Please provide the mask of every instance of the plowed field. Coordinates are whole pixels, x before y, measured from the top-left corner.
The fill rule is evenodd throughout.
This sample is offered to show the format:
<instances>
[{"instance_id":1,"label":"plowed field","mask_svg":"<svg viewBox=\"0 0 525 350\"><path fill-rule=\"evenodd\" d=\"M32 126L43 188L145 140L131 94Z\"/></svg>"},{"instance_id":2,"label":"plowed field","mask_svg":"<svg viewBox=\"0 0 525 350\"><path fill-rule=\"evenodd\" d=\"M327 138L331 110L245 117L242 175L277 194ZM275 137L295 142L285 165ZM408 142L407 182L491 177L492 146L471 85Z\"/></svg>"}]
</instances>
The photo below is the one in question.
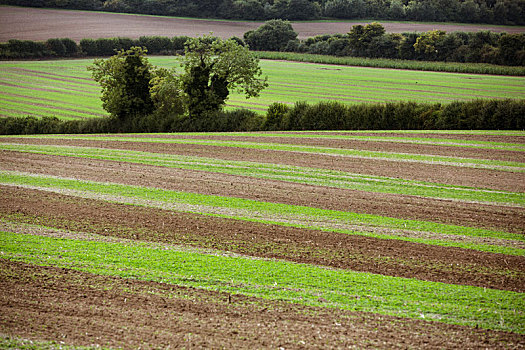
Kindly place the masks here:
<instances>
[{"instance_id":1,"label":"plowed field","mask_svg":"<svg viewBox=\"0 0 525 350\"><path fill-rule=\"evenodd\" d=\"M142 36L166 36L170 37L183 35L192 36L204 35L212 32L217 36L224 38L235 36L242 38L244 33L260 26L263 22L216 20L191 19L155 16L149 16L81 11L0 6L0 41L4 42L11 39L45 41L50 38L64 37L64 33L70 38L77 41L86 38L128 37L133 38L138 38ZM525 31L525 27L521 26L478 25L434 23L400 22L384 22L383 24L387 32L421 32L438 29L450 32L455 31L475 32L482 30L515 33ZM342 21L330 22L293 22L293 26L300 39L324 34L347 33L353 25L367 23L361 22Z\"/></svg>"},{"instance_id":2,"label":"plowed field","mask_svg":"<svg viewBox=\"0 0 525 350\"><path fill-rule=\"evenodd\" d=\"M525 346L525 133L521 132L339 132L107 135L57 135L0 138L0 331L3 347L21 347L33 342L39 346L61 345L130 348L349 348L520 348Z\"/></svg>"}]
</instances>

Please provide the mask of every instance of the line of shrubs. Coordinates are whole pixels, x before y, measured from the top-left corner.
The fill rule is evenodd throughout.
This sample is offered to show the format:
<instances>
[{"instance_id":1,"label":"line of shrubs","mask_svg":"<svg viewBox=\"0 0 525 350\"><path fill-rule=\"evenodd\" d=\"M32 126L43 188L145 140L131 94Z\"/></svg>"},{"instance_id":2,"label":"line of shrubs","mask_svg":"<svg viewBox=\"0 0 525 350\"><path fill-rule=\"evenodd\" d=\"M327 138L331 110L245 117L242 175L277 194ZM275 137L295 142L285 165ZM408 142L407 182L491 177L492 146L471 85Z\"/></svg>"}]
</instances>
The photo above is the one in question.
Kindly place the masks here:
<instances>
[{"instance_id":1,"label":"line of shrubs","mask_svg":"<svg viewBox=\"0 0 525 350\"><path fill-rule=\"evenodd\" d=\"M171 55L183 52L184 48L184 44L188 38L187 36L176 36L172 38L156 36L143 36L138 39L122 38L114 38L82 39L79 44L68 38L55 38L42 42L12 39L5 43L0 43L0 59L22 59L45 58L54 58L63 57L67 58L78 57L109 56L114 55L116 51L123 50L127 50L135 46L144 47L148 50L149 54Z\"/></svg>"},{"instance_id":2,"label":"line of shrubs","mask_svg":"<svg viewBox=\"0 0 525 350\"><path fill-rule=\"evenodd\" d=\"M244 34L244 40L251 50L268 51L282 51L325 55L414 60L484 63L507 65L525 65L525 33L510 34L506 33L496 33L488 31L472 32L455 32L447 33L439 29L421 33L412 32L408 33L387 33L384 27L379 23L375 22L364 25L354 25L347 34L329 34L312 37L302 40L297 39L297 35L290 22L279 20L271 20L254 30L249 31Z\"/></svg>"},{"instance_id":3,"label":"line of shrubs","mask_svg":"<svg viewBox=\"0 0 525 350\"><path fill-rule=\"evenodd\" d=\"M251 50L274 51L281 51L327 55L414 60L486 63L513 66L525 66L525 33L515 34L484 32L469 33L459 32L446 33L439 31L432 31L424 33L404 33L400 34L386 33L383 26L378 23L354 26L348 34L322 35L299 41L290 23L279 20L272 20L255 30L247 32L244 36L245 42L239 38L232 38L242 45L248 44ZM68 38L55 38L42 42L12 39L5 43L0 43L0 59L17 59L91 57L111 56L120 50L127 50L134 46L147 48L149 54L171 55L183 52L187 36L164 37L158 36L143 36L138 39L116 38L82 39L79 44Z\"/></svg>"},{"instance_id":4,"label":"line of shrubs","mask_svg":"<svg viewBox=\"0 0 525 350\"><path fill-rule=\"evenodd\" d=\"M278 130L433 130L525 130L525 100L477 100L466 102L455 102L448 104L426 104L410 102L347 105L332 100L311 105L300 101L292 107L281 103L275 103L269 106L266 116L260 115L252 111L243 109L215 112L198 119L191 119L187 115L161 117L152 115L134 118L124 121L113 117L82 120L72 120L64 121L54 117L45 117L40 119L33 117L18 117L0 118L0 134L6 135L25 134L103 133L142 132L210 132Z\"/></svg>"}]
</instances>

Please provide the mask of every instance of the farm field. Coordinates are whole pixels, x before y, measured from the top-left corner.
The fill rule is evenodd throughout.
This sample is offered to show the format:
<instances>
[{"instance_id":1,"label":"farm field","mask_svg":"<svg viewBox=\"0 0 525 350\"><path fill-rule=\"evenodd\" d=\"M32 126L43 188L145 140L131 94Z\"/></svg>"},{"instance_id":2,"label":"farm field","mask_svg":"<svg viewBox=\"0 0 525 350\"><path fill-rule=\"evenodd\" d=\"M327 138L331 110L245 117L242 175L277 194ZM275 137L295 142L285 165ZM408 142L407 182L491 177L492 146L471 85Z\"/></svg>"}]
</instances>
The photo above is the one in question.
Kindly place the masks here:
<instances>
[{"instance_id":1,"label":"farm field","mask_svg":"<svg viewBox=\"0 0 525 350\"><path fill-rule=\"evenodd\" d=\"M193 36L205 35L212 32L217 36L224 38L235 36L242 38L244 33L260 26L264 22L215 20L211 20L138 15L66 10L0 6L0 41L4 42L10 39L43 41L52 38L62 38L66 32L68 37L76 41L86 38L123 37L137 38L141 36L166 36L170 37L182 35ZM483 30L514 33L525 32L525 26L512 26L469 24L403 22L381 21L387 32L421 32L433 30L458 31L473 32ZM353 25L372 22L370 21L325 21L291 22L300 39L324 34L347 33Z\"/></svg>"},{"instance_id":2,"label":"farm field","mask_svg":"<svg viewBox=\"0 0 525 350\"><path fill-rule=\"evenodd\" d=\"M32 340L45 345L53 341L66 345L135 348L183 347L274 348L519 348L525 346L525 132L519 131L394 132L294 132L0 136L0 322L1 346L20 346Z\"/></svg>"},{"instance_id":3,"label":"farm field","mask_svg":"<svg viewBox=\"0 0 525 350\"><path fill-rule=\"evenodd\" d=\"M329 65L267 60L261 60L260 64L269 81L269 87L262 92L259 98L246 100L241 94L231 94L227 107L241 107L264 113L269 105L274 102L282 102L292 104L298 101L317 102L325 100L337 100L347 104L396 101L439 102L445 103L457 100L470 100L478 98L525 98L525 77L429 72ZM92 80L86 68L93 60L59 60L55 61L12 61L0 62L0 116L56 116L62 119L92 118L106 115L100 100L100 87ZM150 61L159 67L179 68L175 57L151 57Z\"/></svg>"}]
</instances>

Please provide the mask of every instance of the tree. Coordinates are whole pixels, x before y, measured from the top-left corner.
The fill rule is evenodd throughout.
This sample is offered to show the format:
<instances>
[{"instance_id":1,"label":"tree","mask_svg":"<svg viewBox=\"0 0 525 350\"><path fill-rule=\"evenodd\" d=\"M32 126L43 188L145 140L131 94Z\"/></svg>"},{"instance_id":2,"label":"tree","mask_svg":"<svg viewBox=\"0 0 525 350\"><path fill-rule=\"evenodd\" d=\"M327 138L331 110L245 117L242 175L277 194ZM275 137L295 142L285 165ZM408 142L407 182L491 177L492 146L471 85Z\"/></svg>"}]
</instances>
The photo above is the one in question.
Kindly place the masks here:
<instances>
[{"instance_id":1,"label":"tree","mask_svg":"<svg viewBox=\"0 0 525 350\"><path fill-rule=\"evenodd\" d=\"M262 73L258 59L253 56L246 47L241 46L234 40L225 40L206 36L199 38L193 38L188 40L185 45L185 54L180 65L184 68L184 72L180 77L182 89L186 97L186 103L190 118L201 117L208 113L221 109L232 90L236 89L245 94L246 98L255 97L267 86L267 79L259 79Z\"/></svg>"},{"instance_id":2,"label":"tree","mask_svg":"<svg viewBox=\"0 0 525 350\"><path fill-rule=\"evenodd\" d=\"M425 54L428 59L435 59L439 53L439 51L437 48L439 42L444 39L446 35L446 31L437 30L433 30L424 33L418 37L416 42L414 45L415 52L422 54Z\"/></svg>"},{"instance_id":3,"label":"tree","mask_svg":"<svg viewBox=\"0 0 525 350\"><path fill-rule=\"evenodd\" d=\"M364 55L366 51L369 47L373 40L382 36L385 34L385 29L380 23L374 22L364 26L360 25L354 25L351 30L348 34L349 43L352 48L356 51L355 54L360 55Z\"/></svg>"},{"instance_id":4,"label":"tree","mask_svg":"<svg viewBox=\"0 0 525 350\"><path fill-rule=\"evenodd\" d=\"M137 47L133 47L128 50L121 50L115 55L106 60L98 59L95 60L93 66L87 67L92 73L92 78L102 86L102 96L103 108L113 116L117 117L122 120L141 115L142 116L149 114L154 110L154 104L151 98L150 89L150 82L152 78L152 67L145 55L147 50Z\"/></svg>"},{"instance_id":5,"label":"tree","mask_svg":"<svg viewBox=\"0 0 525 350\"><path fill-rule=\"evenodd\" d=\"M290 40L296 40L297 35L289 21L277 20L272 20L265 22L266 23L255 30L249 31L244 34L244 40L249 45L250 49L255 50L282 51L284 50Z\"/></svg>"}]
</instances>

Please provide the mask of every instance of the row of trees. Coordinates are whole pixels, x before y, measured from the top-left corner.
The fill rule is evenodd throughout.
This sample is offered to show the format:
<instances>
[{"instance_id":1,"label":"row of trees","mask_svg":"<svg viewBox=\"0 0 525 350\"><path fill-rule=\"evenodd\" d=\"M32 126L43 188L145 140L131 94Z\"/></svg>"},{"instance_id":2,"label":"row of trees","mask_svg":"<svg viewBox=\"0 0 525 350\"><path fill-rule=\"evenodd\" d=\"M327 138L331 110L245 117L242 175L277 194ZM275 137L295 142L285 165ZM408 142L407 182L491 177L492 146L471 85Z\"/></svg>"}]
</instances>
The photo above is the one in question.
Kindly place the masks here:
<instances>
[{"instance_id":1,"label":"row of trees","mask_svg":"<svg viewBox=\"0 0 525 350\"><path fill-rule=\"evenodd\" d=\"M5 43L0 43L0 59L36 58L53 57L79 57L86 56L90 57L99 56L109 56L114 55L116 51L124 50L128 50L132 47L144 47L150 54L171 55L184 52L184 45L189 38L186 36L177 36L172 38L155 36L143 36L138 39L122 38L112 38L82 39L79 44L68 38L62 38L50 39L44 42L37 42L26 40L20 40L12 39Z\"/></svg>"},{"instance_id":2,"label":"row of trees","mask_svg":"<svg viewBox=\"0 0 525 350\"><path fill-rule=\"evenodd\" d=\"M187 0L0 0L0 4L6 4L26 6L77 9L150 14L159 15L258 20L272 19L277 18L291 20L310 20L325 17L348 19L368 18L402 20L458 22L507 24L525 25L525 0L218 0L214 1L206 0L191 1Z\"/></svg>"},{"instance_id":3,"label":"row of trees","mask_svg":"<svg viewBox=\"0 0 525 350\"><path fill-rule=\"evenodd\" d=\"M458 32L447 33L443 31L437 30L421 33L386 33L384 27L376 22L365 25L354 25L348 34L324 35L306 39L301 41L297 39L297 34L289 22L280 20L272 20L255 30L245 33L244 39L251 49L256 50L297 52L341 56L352 56L417 60L491 63L506 65L525 65L525 33L516 34L498 33L486 31L472 33Z\"/></svg>"},{"instance_id":4,"label":"row of trees","mask_svg":"<svg viewBox=\"0 0 525 350\"><path fill-rule=\"evenodd\" d=\"M244 41L238 38L231 39L240 45L247 45L251 50L274 51L282 51L342 56L438 61L471 62L521 66L525 66L525 34L517 34L497 33L485 31L475 33L432 31L424 33L386 33L384 27L377 23L353 26L348 34L323 35L303 40L297 40L297 34L289 22L281 20L270 20L257 29L244 33ZM146 48L150 54L170 54L183 53L185 44L190 37L180 36L171 38L165 37L149 36L137 39L117 38L82 39L78 45L72 39L50 39L45 42L22 41L13 39L5 43L0 43L0 59L39 58L48 57L112 56L116 51L129 49L134 46Z\"/></svg>"}]
</instances>

